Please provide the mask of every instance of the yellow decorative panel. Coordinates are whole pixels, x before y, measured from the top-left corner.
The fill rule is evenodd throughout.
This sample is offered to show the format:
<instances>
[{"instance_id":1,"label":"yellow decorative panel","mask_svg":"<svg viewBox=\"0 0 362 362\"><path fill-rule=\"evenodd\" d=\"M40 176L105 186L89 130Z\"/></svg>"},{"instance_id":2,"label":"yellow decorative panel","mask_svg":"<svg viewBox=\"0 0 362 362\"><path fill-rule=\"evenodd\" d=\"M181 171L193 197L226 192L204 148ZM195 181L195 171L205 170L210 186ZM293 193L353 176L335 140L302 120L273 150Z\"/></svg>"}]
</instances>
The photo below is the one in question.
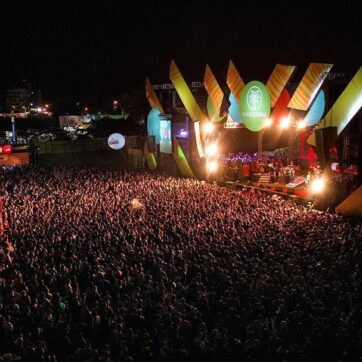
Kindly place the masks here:
<instances>
[{"instance_id":1,"label":"yellow decorative panel","mask_svg":"<svg viewBox=\"0 0 362 362\"><path fill-rule=\"evenodd\" d=\"M195 178L195 176L190 166L187 161L186 157L176 137L173 137L173 156L176 163L183 177Z\"/></svg>"},{"instance_id":2,"label":"yellow decorative panel","mask_svg":"<svg viewBox=\"0 0 362 362\"><path fill-rule=\"evenodd\" d=\"M297 88L288 106L290 108L304 111L308 110L310 106L318 92L324 80L326 73L327 75L333 66L332 64L311 63L308 68Z\"/></svg>"},{"instance_id":3,"label":"yellow decorative panel","mask_svg":"<svg viewBox=\"0 0 362 362\"><path fill-rule=\"evenodd\" d=\"M337 135L340 135L341 133L355 115L362 107L362 67L361 67L336 101L332 107L325 116L319 124L317 128L321 129L329 127L337 127ZM309 144L314 146L316 145L315 134L313 133L310 137L308 141Z\"/></svg>"},{"instance_id":4,"label":"yellow decorative panel","mask_svg":"<svg viewBox=\"0 0 362 362\"><path fill-rule=\"evenodd\" d=\"M170 79L174 86L180 98L191 118L194 122L198 121L202 121L206 118L200 108L187 84L179 70L174 61L172 59L170 67Z\"/></svg>"}]
</instances>

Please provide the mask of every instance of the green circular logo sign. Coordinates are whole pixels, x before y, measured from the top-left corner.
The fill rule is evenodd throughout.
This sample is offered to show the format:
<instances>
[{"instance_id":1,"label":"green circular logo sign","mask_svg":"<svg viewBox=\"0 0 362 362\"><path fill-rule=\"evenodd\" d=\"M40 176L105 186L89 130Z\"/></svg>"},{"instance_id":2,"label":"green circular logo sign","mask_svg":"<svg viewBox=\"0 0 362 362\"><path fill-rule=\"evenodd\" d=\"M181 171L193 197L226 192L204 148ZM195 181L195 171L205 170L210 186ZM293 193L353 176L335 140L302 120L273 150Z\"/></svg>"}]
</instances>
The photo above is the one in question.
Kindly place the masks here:
<instances>
[{"instance_id":1,"label":"green circular logo sign","mask_svg":"<svg viewBox=\"0 0 362 362\"><path fill-rule=\"evenodd\" d=\"M256 86L254 86L250 88L247 95L247 100L249 108L253 110L253 111L257 111L259 108L262 102L262 94L261 89Z\"/></svg>"},{"instance_id":2,"label":"green circular logo sign","mask_svg":"<svg viewBox=\"0 0 362 362\"><path fill-rule=\"evenodd\" d=\"M270 111L270 97L267 89L264 84L258 81L250 82L244 87L240 96L239 104L240 114L241 119L244 123L247 128L252 131L258 131L263 128L264 120L269 117Z\"/></svg>"}]
</instances>

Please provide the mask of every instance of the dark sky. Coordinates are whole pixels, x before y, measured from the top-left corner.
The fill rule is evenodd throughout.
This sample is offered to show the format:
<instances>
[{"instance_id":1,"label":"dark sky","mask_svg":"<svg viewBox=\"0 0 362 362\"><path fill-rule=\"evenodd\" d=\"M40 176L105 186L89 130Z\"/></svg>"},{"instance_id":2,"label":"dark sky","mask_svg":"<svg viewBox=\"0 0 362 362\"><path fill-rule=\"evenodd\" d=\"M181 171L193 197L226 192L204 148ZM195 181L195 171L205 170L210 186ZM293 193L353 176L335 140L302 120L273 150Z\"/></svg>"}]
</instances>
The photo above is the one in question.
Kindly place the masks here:
<instances>
[{"instance_id":1,"label":"dark sky","mask_svg":"<svg viewBox=\"0 0 362 362\"><path fill-rule=\"evenodd\" d=\"M202 80L205 63L209 63L220 80L225 75L229 58L233 59L246 81L254 79L266 80L276 62L295 64L302 73L310 62L324 61L336 64L335 71L346 71L355 72L362 63L362 13L358 8L359 1L344 0L337 5L322 1L244 1L150 1L98 1L58 1L28 2L12 1L7 5L2 4L0 23L1 31L0 48L2 63L0 74L0 87L2 91L22 78L29 79L34 87L42 89L44 98L51 101L62 99L91 99L96 85L101 98L107 99L118 95L121 91L136 87L143 88L143 80L147 74L154 83L168 81L169 62L173 57L188 80Z\"/></svg>"}]
</instances>

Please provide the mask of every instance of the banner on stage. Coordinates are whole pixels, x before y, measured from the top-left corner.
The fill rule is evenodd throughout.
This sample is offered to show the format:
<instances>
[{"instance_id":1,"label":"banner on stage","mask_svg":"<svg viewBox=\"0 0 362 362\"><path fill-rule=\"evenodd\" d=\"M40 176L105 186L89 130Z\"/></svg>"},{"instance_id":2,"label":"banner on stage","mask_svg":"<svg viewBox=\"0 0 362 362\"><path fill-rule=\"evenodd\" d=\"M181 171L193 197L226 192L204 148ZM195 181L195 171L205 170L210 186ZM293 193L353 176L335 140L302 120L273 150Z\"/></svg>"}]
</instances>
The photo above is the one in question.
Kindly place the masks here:
<instances>
[{"instance_id":1,"label":"banner on stage","mask_svg":"<svg viewBox=\"0 0 362 362\"><path fill-rule=\"evenodd\" d=\"M169 120L161 120L160 123L160 152L165 153L172 153L172 144L171 125L171 121Z\"/></svg>"}]
</instances>

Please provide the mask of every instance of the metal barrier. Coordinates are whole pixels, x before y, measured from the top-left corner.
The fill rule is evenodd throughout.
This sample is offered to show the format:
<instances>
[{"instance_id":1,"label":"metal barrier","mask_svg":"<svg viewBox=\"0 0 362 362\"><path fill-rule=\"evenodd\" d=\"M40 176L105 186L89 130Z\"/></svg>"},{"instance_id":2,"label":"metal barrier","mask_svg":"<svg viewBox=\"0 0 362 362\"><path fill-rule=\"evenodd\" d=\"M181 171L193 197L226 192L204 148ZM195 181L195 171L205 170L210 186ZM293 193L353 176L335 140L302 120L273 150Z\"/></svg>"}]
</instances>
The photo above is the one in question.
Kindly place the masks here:
<instances>
[{"instance_id":1,"label":"metal barrier","mask_svg":"<svg viewBox=\"0 0 362 362\"><path fill-rule=\"evenodd\" d=\"M43 142L38 142L34 144L38 149L38 154L54 154L52 153L59 154L63 153L84 152L91 151L108 150L107 139L105 138L98 138L94 139L90 139L71 141L70 140Z\"/></svg>"}]
</instances>

